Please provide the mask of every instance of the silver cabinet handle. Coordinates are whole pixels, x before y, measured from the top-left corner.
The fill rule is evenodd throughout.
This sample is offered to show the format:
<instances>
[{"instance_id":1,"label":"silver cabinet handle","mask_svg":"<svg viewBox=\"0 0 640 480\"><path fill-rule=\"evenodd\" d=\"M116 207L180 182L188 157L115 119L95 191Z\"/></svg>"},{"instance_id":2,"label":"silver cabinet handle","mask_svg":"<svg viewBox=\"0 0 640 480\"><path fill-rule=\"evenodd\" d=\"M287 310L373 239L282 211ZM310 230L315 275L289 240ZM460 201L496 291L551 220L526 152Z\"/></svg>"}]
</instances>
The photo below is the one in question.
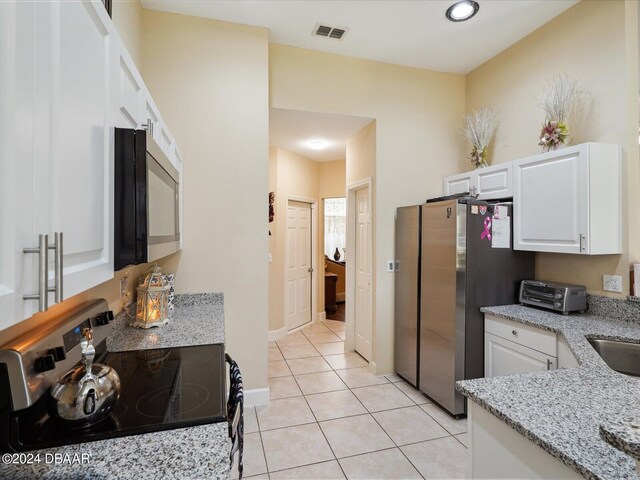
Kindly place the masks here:
<instances>
[{"instance_id":1,"label":"silver cabinet handle","mask_svg":"<svg viewBox=\"0 0 640 480\"><path fill-rule=\"evenodd\" d=\"M55 262L54 270L55 284L53 288L48 288L48 292L55 292L55 302L57 303L62 302L64 298L63 295L63 232L54 232L54 243L47 248L54 250L54 264Z\"/></svg>"},{"instance_id":2,"label":"silver cabinet handle","mask_svg":"<svg viewBox=\"0 0 640 480\"><path fill-rule=\"evenodd\" d=\"M548 359L547 360L547 370L551 370L552 364L552 360Z\"/></svg>"},{"instance_id":3,"label":"silver cabinet handle","mask_svg":"<svg viewBox=\"0 0 640 480\"><path fill-rule=\"evenodd\" d=\"M308 272L311 273L313 272L313 268L308 268Z\"/></svg>"},{"instance_id":4,"label":"silver cabinet handle","mask_svg":"<svg viewBox=\"0 0 640 480\"><path fill-rule=\"evenodd\" d=\"M23 253L27 254L38 253L38 294L30 294L22 296L24 300L38 300L39 304L39 311L44 313L48 308L48 235L41 235L39 237L39 246L34 248L24 248Z\"/></svg>"},{"instance_id":5,"label":"silver cabinet handle","mask_svg":"<svg viewBox=\"0 0 640 480\"><path fill-rule=\"evenodd\" d=\"M153 123L151 118L147 118L147 123L140 125L145 129L146 129L151 136L153 136Z\"/></svg>"},{"instance_id":6,"label":"silver cabinet handle","mask_svg":"<svg viewBox=\"0 0 640 480\"><path fill-rule=\"evenodd\" d=\"M582 234L580 234L580 251L582 252L586 250L586 236Z\"/></svg>"},{"instance_id":7,"label":"silver cabinet handle","mask_svg":"<svg viewBox=\"0 0 640 480\"><path fill-rule=\"evenodd\" d=\"M511 333L515 336L517 336L518 333L517 330L513 329Z\"/></svg>"}]
</instances>

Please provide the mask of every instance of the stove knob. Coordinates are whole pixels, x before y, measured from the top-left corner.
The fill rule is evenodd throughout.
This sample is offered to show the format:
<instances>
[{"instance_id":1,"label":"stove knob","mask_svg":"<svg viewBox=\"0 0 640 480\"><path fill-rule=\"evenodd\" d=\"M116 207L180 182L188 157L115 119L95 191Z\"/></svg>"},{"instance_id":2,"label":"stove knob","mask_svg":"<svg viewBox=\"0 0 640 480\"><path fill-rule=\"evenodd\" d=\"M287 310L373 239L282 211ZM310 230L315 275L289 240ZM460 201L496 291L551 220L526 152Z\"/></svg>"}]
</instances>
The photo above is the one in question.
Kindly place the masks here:
<instances>
[{"instance_id":1,"label":"stove knob","mask_svg":"<svg viewBox=\"0 0 640 480\"><path fill-rule=\"evenodd\" d=\"M34 368L36 372L41 373L55 369L55 360L53 355L49 354L43 356L36 359L34 363Z\"/></svg>"},{"instance_id":2,"label":"stove knob","mask_svg":"<svg viewBox=\"0 0 640 480\"><path fill-rule=\"evenodd\" d=\"M55 362L58 362L66 359L66 353L64 347L61 346L50 349L47 353L53 356Z\"/></svg>"},{"instance_id":3,"label":"stove knob","mask_svg":"<svg viewBox=\"0 0 640 480\"><path fill-rule=\"evenodd\" d=\"M109 322L114 320L114 314L112 310L108 310L110 311L105 312L108 317Z\"/></svg>"}]
</instances>

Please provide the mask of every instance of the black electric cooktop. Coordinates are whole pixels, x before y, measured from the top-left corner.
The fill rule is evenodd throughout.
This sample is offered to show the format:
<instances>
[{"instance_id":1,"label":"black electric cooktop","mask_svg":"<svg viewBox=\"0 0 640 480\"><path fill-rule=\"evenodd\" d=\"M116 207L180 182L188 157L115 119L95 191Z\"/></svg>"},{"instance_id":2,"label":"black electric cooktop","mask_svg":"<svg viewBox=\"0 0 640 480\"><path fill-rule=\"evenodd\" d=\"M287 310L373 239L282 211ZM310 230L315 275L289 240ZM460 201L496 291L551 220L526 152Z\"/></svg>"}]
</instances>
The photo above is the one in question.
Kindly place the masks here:
<instances>
[{"instance_id":1,"label":"black electric cooktop","mask_svg":"<svg viewBox=\"0 0 640 480\"><path fill-rule=\"evenodd\" d=\"M70 428L48 414L50 398L48 392L29 408L12 414L10 420L10 446L17 451L38 449L163 430L226 421L226 370L223 344L208 345L111 353L105 353L96 358L95 362L109 365L117 371L121 381L120 397L109 417L98 423L84 428Z\"/></svg>"}]
</instances>

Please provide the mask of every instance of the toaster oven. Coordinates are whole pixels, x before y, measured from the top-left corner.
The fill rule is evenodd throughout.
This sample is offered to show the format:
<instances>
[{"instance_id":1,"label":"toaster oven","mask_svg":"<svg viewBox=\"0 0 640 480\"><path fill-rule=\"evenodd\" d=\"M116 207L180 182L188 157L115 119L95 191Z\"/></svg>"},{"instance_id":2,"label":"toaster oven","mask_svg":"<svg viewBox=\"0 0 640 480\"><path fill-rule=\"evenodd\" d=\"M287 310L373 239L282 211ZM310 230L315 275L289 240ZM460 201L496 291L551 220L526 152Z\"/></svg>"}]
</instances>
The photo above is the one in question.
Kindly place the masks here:
<instances>
[{"instance_id":1,"label":"toaster oven","mask_svg":"<svg viewBox=\"0 0 640 480\"><path fill-rule=\"evenodd\" d=\"M522 280L519 295L519 302L524 305L536 306L560 312L566 315L570 312L578 311L583 313L587 310L586 291L585 286L551 282L528 280Z\"/></svg>"}]
</instances>

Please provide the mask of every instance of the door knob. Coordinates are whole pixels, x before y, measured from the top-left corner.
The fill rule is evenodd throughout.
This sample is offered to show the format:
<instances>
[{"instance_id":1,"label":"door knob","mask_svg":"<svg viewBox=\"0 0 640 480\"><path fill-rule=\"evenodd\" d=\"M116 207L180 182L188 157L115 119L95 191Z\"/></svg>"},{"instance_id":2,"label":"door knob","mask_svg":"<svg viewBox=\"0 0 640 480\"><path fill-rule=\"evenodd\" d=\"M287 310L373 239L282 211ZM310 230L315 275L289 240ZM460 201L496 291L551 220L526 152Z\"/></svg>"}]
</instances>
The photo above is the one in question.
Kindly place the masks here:
<instances>
[{"instance_id":1,"label":"door knob","mask_svg":"<svg viewBox=\"0 0 640 480\"><path fill-rule=\"evenodd\" d=\"M308 272L311 273L313 272L313 268L308 268Z\"/></svg>"}]
</instances>

